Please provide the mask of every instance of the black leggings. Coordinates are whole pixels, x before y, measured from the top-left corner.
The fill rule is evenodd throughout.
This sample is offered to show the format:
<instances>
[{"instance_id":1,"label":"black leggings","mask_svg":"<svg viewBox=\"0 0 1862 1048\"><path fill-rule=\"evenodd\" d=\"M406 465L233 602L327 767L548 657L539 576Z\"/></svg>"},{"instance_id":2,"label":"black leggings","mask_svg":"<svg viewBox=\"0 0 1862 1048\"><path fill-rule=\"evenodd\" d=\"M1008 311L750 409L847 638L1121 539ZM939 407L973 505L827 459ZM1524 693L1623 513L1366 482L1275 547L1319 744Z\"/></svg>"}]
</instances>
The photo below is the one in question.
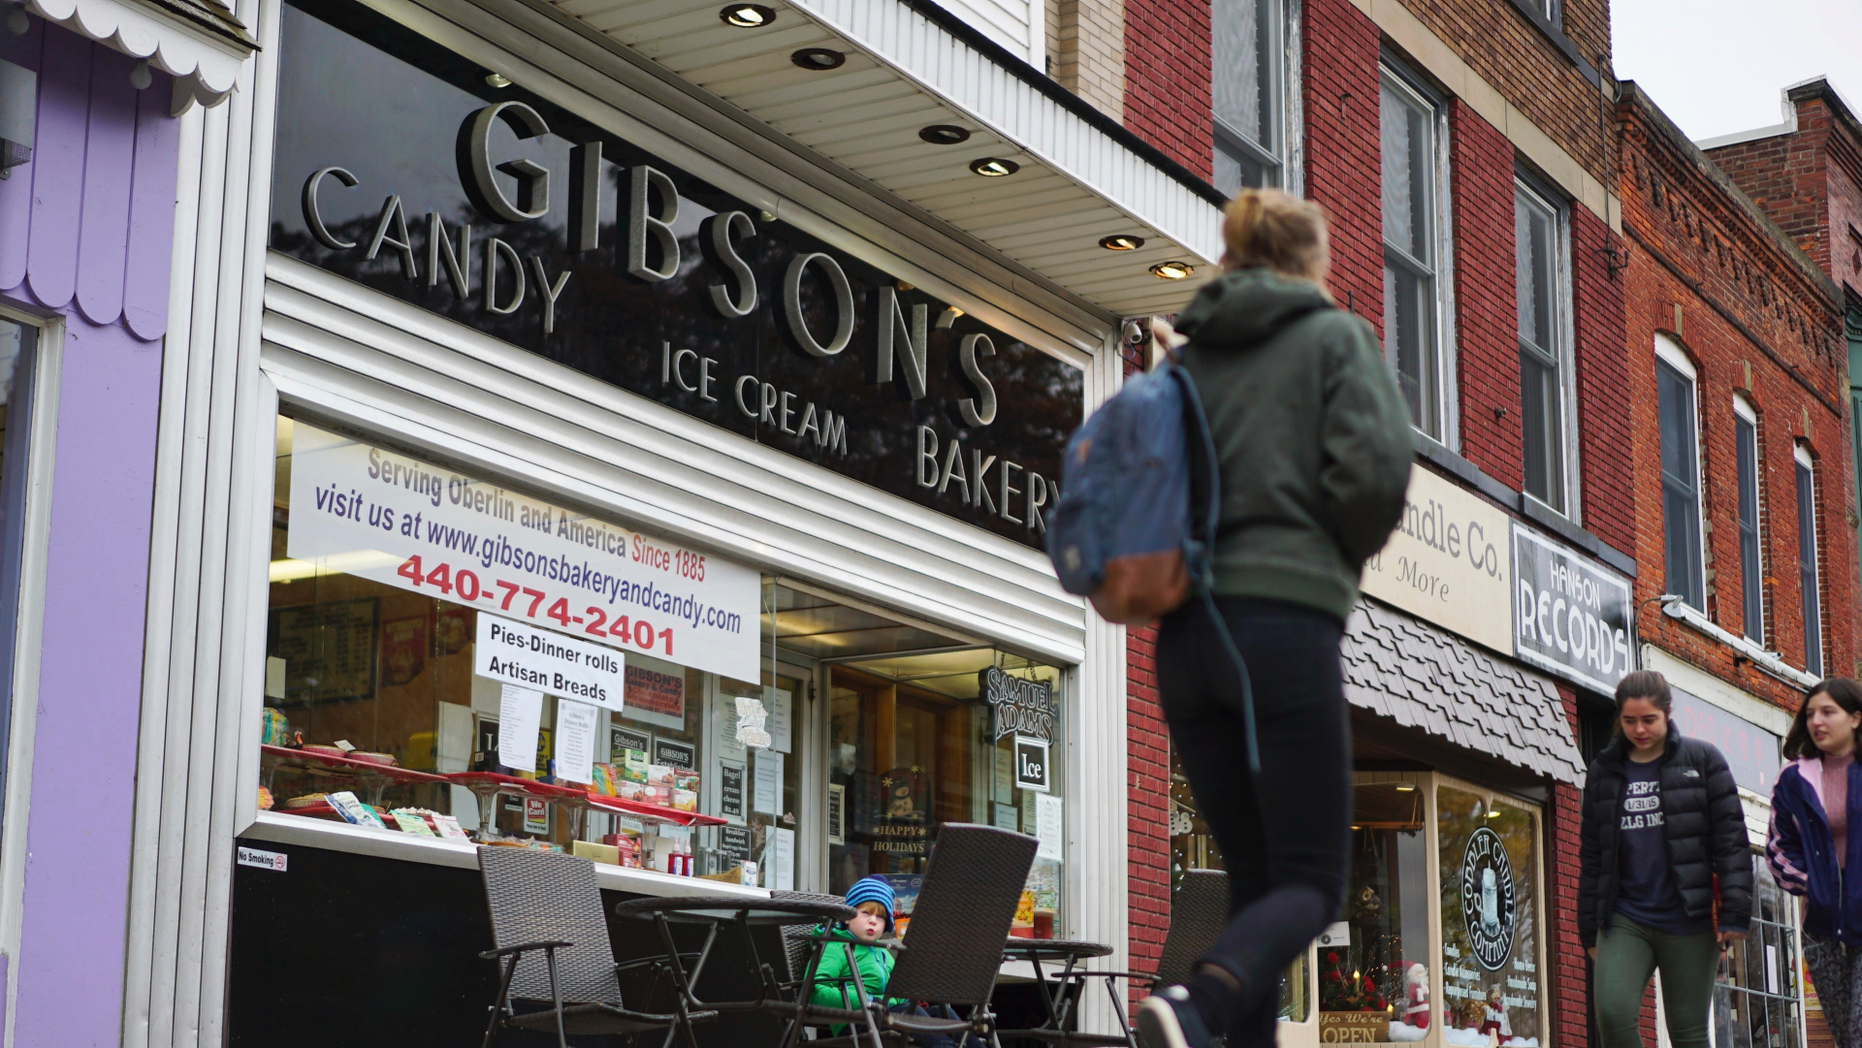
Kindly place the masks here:
<instances>
[{"instance_id":1,"label":"black leggings","mask_svg":"<svg viewBox=\"0 0 1862 1048\"><path fill-rule=\"evenodd\" d=\"M1296 605L1255 599L1218 598L1217 603L1248 666L1252 682L1261 771L1258 781L1248 774L1237 675L1202 601L1197 600L1164 620L1158 641L1157 666L1161 700L1175 750L1192 787L1200 813L1216 837L1230 875L1230 923L1203 961L1229 972L1242 988L1231 1004L1228 1035L1234 1048L1265 1048L1274 1044L1280 976L1339 913L1345 886L1351 811L1351 738L1340 664L1341 623L1326 613Z\"/></svg>"}]
</instances>

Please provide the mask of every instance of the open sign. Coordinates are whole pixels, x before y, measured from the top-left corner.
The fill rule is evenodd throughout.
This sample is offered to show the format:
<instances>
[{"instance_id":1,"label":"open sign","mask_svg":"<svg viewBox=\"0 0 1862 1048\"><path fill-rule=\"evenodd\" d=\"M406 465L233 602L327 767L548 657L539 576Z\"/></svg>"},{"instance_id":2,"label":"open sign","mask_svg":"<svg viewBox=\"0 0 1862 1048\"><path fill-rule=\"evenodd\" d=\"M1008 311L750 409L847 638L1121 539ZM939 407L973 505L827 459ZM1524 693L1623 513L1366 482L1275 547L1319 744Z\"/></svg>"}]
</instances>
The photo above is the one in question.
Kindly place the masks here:
<instances>
[{"instance_id":1,"label":"open sign","mask_svg":"<svg viewBox=\"0 0 1862 1048\"><path fill-rule=\"evenodd\" d=\"M1019 788L1046 793L1050 790L1049 755L1049 743L1044 740L1017 735L1014 739L1015 784Z\"/></svg>"}]
</instances>

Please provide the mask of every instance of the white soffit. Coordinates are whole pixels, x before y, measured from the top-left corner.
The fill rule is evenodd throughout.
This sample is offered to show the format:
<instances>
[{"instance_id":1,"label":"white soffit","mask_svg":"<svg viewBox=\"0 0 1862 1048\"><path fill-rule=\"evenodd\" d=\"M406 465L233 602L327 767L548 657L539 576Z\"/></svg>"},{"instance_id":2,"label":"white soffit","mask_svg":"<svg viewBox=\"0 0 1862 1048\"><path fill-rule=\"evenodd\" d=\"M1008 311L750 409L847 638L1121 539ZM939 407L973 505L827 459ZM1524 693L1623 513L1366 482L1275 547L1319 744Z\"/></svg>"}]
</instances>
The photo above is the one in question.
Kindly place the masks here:
<instances>
[{"instance_id":1,"label":"white soffit","mask_svg":"<svg viewBox=\"0 0 1862 1048\"><path fill-rule=\"evenodd\" d=\"M1195 287L1213 275L1220 252L1220 206L1093 123L1043 92L980 49L900 0L800 0L772 3L775 21L760 28L736 28L720 20L721 0L547 0L559 12L638 53L836 164L870 181L1101 309L1120 317L1173 312L1185 307ZM809 46L845 52L844 65L826 72L799 68L790 55ZM934 123L960 126L973 133L962 145L934 145L920 139L919 130ZM1021 166L1014 175L990 179L970 172L969 163L981 157L1008 158ZM1190 262L1197 273L1189 280L1160 280L1149 267L1171 259ZM1098 246L1102 236L1131 233L1146 239L1140 249L1114 252Z\"/></svg>"},{"instance_id":2,"label":"white soffit","mask_svg":"<svg viewBox=\"0 0 1862 1048\"><path fill-rule=\"evenodd\" d=\"M177 116L196 100L210 107L221 103L234 88L240 67L256 48L244 25L232 13L212 0L152 0L146 4L127 0L24 0L24 8L44 19L132 57L149 60L150 65L176 78L174 109Z\"/></svg>"}]
</instances>

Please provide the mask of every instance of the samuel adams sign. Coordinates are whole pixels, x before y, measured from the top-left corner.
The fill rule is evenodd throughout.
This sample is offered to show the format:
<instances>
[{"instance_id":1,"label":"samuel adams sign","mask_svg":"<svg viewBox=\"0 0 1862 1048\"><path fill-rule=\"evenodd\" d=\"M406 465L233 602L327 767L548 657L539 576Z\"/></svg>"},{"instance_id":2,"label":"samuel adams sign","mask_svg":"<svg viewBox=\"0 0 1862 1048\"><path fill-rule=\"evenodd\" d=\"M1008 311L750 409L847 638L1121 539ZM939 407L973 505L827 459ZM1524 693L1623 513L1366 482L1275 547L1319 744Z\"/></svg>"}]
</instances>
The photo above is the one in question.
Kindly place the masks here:
<instances>
[{"instance_id":1,"label":"samuel adams sign","mask_svg":"<svg viewBox=\"0 0 1862 1048\"><path fill-rule=\"evenodd\" d=\"M747 437L1039 548L1058 494L1059 459L1066 437L1083 416L1081 371L771 217L670 163L523 90L383 18L345 0L312 0L284 8L270 247Z\"/></svg>"}]
</instances>

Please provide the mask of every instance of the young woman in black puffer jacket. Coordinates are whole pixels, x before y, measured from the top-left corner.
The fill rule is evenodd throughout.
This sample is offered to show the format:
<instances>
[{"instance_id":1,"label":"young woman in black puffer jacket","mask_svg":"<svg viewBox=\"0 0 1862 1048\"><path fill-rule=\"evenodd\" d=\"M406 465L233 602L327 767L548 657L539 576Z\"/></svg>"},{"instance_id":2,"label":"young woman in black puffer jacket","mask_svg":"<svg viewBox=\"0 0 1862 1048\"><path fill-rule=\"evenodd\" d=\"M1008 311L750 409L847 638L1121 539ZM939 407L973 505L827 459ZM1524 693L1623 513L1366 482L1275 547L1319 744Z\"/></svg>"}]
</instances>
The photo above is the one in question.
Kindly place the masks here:
<instances>
[{"instance_id":1,"label":"young woman in black puffer jacket","mask_svg":"<svg viewBox=\"0 0 1862 1048\"><path fill-rule=\"evenodd\" d=\"M1617 688L1617 735L1589 768L1582 809L1578 919L1580 938L1594 959L1593 996L1602 1048L1641 1048L1637 1017L1652 973L1660 969L1668 1031L1675 1048L1705 1048L1712 982L1722 943L1745 937L1751 914L1752 858L1736 785L1724 756L1710 743L1682 737L1671 720L1672 698L1668 684L1659 673L1640 671L1627 675ZM1717 935L1713 922L1716 877L1719 900Z\"/></svg>"}]
</instances>

